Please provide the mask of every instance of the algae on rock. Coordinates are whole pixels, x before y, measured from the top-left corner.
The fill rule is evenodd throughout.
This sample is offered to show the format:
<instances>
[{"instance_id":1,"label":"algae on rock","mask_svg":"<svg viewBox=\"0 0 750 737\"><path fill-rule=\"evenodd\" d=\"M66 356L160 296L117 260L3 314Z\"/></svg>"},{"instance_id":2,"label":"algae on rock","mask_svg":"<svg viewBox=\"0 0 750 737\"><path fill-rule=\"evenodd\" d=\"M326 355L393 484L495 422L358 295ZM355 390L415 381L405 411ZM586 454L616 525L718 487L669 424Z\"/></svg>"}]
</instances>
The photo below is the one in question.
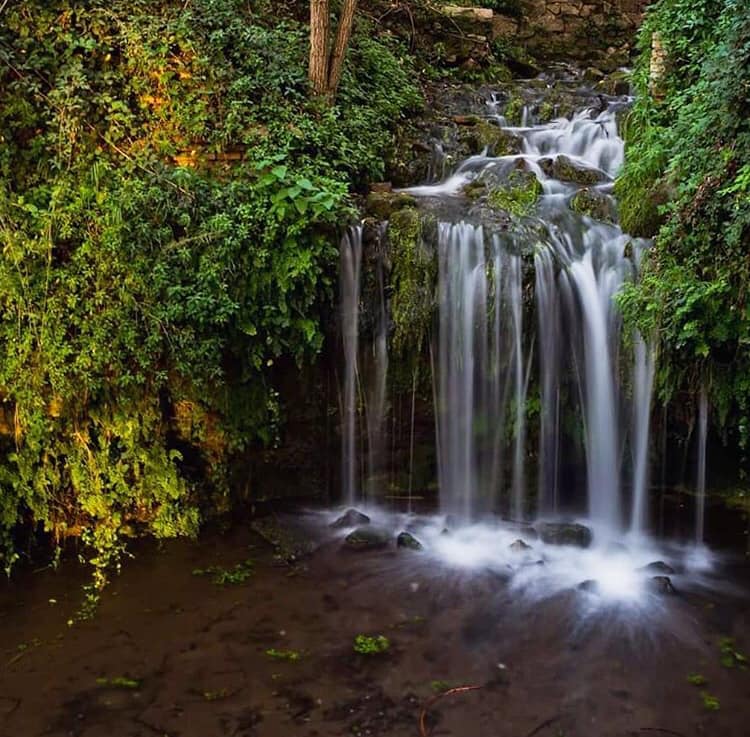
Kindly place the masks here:
<instances>
[{"instance_id":1,"label":"algae on rock","mask_svg":"<svg viewBox=\"0 0 750 737\"><path fill-rule=\"evenodd\" d=\"M393 346L396 350L402 352L408 346L418 351L431 323L435 297L436 269L435 259L426 246L423 235L425 223L419 212L414 207L407 207L393 213L389 222L388 235L391 251L393 294L391 300L391 312L394 324Z\"/></svg>"}]
</instances>

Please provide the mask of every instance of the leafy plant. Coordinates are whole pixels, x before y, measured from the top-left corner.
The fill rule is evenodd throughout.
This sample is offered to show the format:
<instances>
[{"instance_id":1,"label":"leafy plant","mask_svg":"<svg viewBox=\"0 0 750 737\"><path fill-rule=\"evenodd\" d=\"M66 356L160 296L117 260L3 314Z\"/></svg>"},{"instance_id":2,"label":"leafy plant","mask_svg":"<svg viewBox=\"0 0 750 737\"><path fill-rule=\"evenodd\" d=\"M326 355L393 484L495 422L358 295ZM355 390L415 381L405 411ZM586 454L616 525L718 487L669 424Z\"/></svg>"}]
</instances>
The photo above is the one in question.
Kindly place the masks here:
<instances>
[{"instance_id":1,"label":"leafy plant","mask_svg":"<svg viewBox=\"0 0 750 737\"><path fill-rule=\"evenodd\" d=\"M296 650L287 649L281 650L270 648L265 651L266 655L276 660L282 660L290 662L296 662L301 659L302 653Z\"/></svg>"},{"instance_id":2,"label":"leafy plant","mask_svg":"<svg viewBox=\"0 0 750 737\"><path fill-rule=\"evenodd\" d=\"M81 537L84 560L95 570L86 605L93 612L100 591L119 568L131 536L195 536L206 516L227 510L232 503L231 467L241 452L278 443L283 417L276 364L309 362L323 345L322 320L334 295L338 227L352 215L350 192L382 174L394 127L422 102L405 49L394 39L377 37L365 21L357 25L336 105L323 108L309 99L307 85L308 28L285 9L234 0L73 2L34 0L5 7L0 32L0 348L0 561L8 572L30 544ZM245 569L221 577L224 584L250 575Z\"/></svg>"},{"instance_id":3,"label":"leafy plant","mask_svg":"<svg viewBox=\"0 0 750 737\"><path fill-rule=\"evenodd\" d=\"M696 686L703 686L707 684L707 679L703 675L699 674L690 674L687 679L690 684Z\"/></svg>"},{"instance_id":4,"label":"leafy plant","mask_svg":"<svg viewBox=\"0 0 750 737\"><path fill-rule=\"evenodd\" d=\"M735 641L731 638L725 637L720 640L719 646L721 658L721 663L724 667L731 668L738 667L743 670L747 670L747 658L735 648Z\"/></svg>"},{"instance_id":5,"label":"leafy plant","mask_svg":"<svg viewBox=\"0 0 750 737\"><path fill-rule=\"evenodd\" d=\"M702 690L701 695L703 705L706 710L711 711L718 711L720 708L720 703L718 698Z\"/></svg>"},{"instance_id":6,"label":"leafy plant","mask_svg":"<svg viewBox=\"0 0 750 737\"><path fill-rule=\"evenodd\" d=\"M360 634L355 637L353 649L356 653L364 655L375 655L385 653L390 647L390 642L384 635L367 636L369 635Z\"/></svg>"},{"instance_id":7,"label":"leafy plant","mask_svg":"<svg viewBox=\"0 0 750 737\"><path fill-rule=\"evenodd\" d=\"M142 683L140 679L135 679L125 676L118 676L116 677L108 678L104 677L98 678L96 680L97 685L128 690L136 690L140 688Z\"/></svg>"},{"instance_id":8,"label":"leafy plant","mask_svg":"<svg viewBox=\"0 0 750 737\"><path fill-rule=\"evenodd\" d=\"M220 586L233 585L238 585L246 582L254 573L255 564L251 558L236 564L230 568L226 568L219 566L213 566L203 569L197 569L193 570L193 575L202 576L210 576L213 583Z\"/></svg>"}]
</instances>

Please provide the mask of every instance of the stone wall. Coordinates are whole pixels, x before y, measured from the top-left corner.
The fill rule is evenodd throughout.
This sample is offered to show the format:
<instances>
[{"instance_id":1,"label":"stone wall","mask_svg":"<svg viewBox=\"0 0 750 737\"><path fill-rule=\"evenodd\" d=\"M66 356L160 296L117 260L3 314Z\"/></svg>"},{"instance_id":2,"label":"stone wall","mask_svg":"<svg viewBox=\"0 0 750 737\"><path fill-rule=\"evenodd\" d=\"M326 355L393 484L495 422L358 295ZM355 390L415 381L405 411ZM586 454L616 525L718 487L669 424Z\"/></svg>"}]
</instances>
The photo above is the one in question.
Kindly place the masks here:
<instances>
[{"instance_id":1,"label":"stone wall","mask_svg":"<svg viewBox=\"0 0 750 737\"><path fill-rule=\"evenodd\" d=\"M532 56L540 60L556 59L592 61L611 69L628 63L631 49L644 11L649 0L521 0L521 12L516 17L495 13L492 20L492 38L506 38L509 43L520 45Z\"/></svg>"}]
</instances>

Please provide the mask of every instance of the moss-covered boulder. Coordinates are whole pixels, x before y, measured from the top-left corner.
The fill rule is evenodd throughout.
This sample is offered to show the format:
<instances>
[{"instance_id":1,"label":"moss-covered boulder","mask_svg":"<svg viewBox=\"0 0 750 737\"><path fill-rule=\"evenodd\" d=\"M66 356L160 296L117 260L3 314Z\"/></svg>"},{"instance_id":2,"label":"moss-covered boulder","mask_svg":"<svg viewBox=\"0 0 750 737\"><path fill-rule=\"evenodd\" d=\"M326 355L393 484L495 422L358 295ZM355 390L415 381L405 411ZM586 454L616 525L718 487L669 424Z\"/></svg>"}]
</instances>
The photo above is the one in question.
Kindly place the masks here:
<instances>
[{"instance_id":1,"label":"moss-covered boulder","mask_svg":"<svg viewBox=\"0 0 750 737\"><path fill-rule=\"evenodd\" d=\"M391 313L394 325L393 346L398 353L408 346L418 349L430 325L435 301L435 286L437 281L436 262L423 237L424 220L418 209L407 207L396 212L391 216L388 227L388 238L390 246L390 258L392 266L391 285L393 290L391 298Z\"/></svg>"},{"instance_id":2,"label":"moss-covered boulder","mask_svg":"<svg viewBox=\"0 0 750 737\"><path fill-rule=\"evenodd\" d=\"M405 531L399 534L396 541L397 547L404 548L416 551L421 551L423 547L419 540L410 533Z\"/></svg>"},{"instance_id":3,"label":"moss-covered boulder","mask_svg":"<svg viewBox=\"0 0 750 737\"><path fill-rule=\"evenodd\" d=\"M329 525L333 528L338 528L355 527L370 524L370 517L353 508L351 508Z\"/></svg>"},{"instance_id":4,"label":"moss-covered boulder","mask_svg":"<svg viewBox=\"0 0 750 737\"><path fill-rule=\"evenodd\" d=\"M415 205L415 198L407 193L397 192L373 191L368 195L365 206L365 214L380 220L388 220L395 211Z\"/></svg>"},{"instance_id":5,"label":"moss-covered boulder","mask_svg":"<svg viewBox=\"0 0 750 737\"><path fill-rule=\"evenodd\" d=\"M361 552L382 549L389 546L391 539L391 535L389 531L371 525L359 527L346 536L344 543L345 548L352 551Z\"/></svg>"},{"instance_id":6,"label":"moss-covered boulder","mask_svg":"<svg viewBox=\"0 0 750 737\"><path fill-rule=\"evenodd\" d=\"M593 539L593 535L590 529L583 525L577 523L561 522L548 522L538 525L537 529L541 538L544 543L552 545L566 545L587 548L590 546Z\"/></svg>"},{"instance_id":7,"label":"moss-covered boulder","mask_svg":"<svg viewBox=\"0 0 750 737\"><path fill-rule=\"evenodd\" d=\"M611 199L602 193L595 189L585 187L574 194L570 202L570 206L573 211L579 214L587 216L593 219L605 222L613 222L615 218L614 215L614 208Z\"/></svg>"},{"instance_id":8,"label":"moss-covered boulder","mask_svg":"<svg viewBox=\"0 0 750 737\"><path fill-rule=\"evenodd\" d=\"M606 178L601 171L584 167L574 161L567 156L563 155L558 155L554 160L552 164L552 176L556 179L585 186L593 185L602 181Z\"/></svg>"},{"instance_id":9,"label":"moss-covered boulder","mask_svg":"<svg viewBox=\"0 0 750 737\"><path fill-rule=\"evenodd\" d=\"M492 120L482 119L475 116L465 116L457 125L457 134L459 145L470 155L478 154L485 150L492 156L503 156L516 153L520 150L520 139L507 132Z\"/></svg>"},{"instance_id":10,"label":"moss-covered boulder","mask_svg":"<svg viewBox=\"0 0 750 737\"><path fill-rule=\"evenodd\" d=\"M532 172L520 169L512 169L502 184L492 188L487 196L487 204L494 209L503 210L517 216L524 216L529 214L538 201L543 191L540 183Z\"/></svg>"}]
</instances>

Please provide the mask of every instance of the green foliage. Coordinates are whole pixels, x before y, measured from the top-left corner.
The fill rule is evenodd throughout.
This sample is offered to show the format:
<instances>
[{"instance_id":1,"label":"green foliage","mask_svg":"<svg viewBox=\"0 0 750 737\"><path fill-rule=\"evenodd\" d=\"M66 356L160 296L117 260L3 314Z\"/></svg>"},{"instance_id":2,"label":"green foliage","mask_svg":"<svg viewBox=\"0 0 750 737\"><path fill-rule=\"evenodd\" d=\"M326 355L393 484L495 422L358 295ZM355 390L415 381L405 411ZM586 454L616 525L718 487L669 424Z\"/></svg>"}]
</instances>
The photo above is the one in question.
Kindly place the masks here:
<instances>
[{"instance_id":1,"label":"green foliage","mask_svg":"<svg viewBox=\"0 0 750 737\"><path fill-rule=\"evenodd\" d=\"M238 585L246 582L254 573L255 565L251 558L236 564L230 568L226 568L219 566L212 566L205 569L197 569L193 570L193 575L202 576L210 576L213 583L220 586L231 585Z\"/></svg>"},{"instance_id":2,"label":"green foliage","mask_svg":"<svg viewBox=\"0 0 750 737\"><path fill-rule=\"evenodd\" d=\"M626 165L616 185L623 224L635 234L656 235L654 247L646 257L640 280L626 289L621 299L626 321L646 335L658 335L660 363L658 384L663 401L683 390L694 392L701 383L707 384L719 420L744 448L750 438L750 312L747 302L747 286L750 274L750 102L750 6L738 0L662 0L650 7L640 37L640 59L633 78L639 96L626 124ZM658 32L668 59L666 76L650 91L648 72L652 34Z\"/></svg>"},{"instance_id":3,"label":"green foliage","mask_svg":"<svg viewBox=\"0 0 750 737\"><path fill-rule=\"evenodd\" d=\"M719 645L721 658L720 659L722 665L727 668L732 668L737 667L742 670L747 670L747 659L743 654L736 650L734 639L725 637L720 640Z\"/></svg>"},{"instance_id":4,"label":"green foliage","mask_svg":"<svg viewBox=\"0 0 750 737\"><path fill-rule=\"evenodd\" d=\"M296 662L301 659L302 655L299 651L293 650L280 650L273 648L265 650L265 654L269 657L276 660L282 660L290 662Z\"/></svg>"},{"instance_id":5,"label":"green foliage","mask_svg":"<svg viewBox=\"0 0 750 737\"><path fill-rule=\"evenodd\" d=\"M690 674L687 679L690 684L696 686L705 686L707 683L707 679L703 675L699 674Z\"/></svg>"},{"instance_id":6,"label":"green foliage","mask_svg":"<svg viewBox=\"0 0 750 737\"><path fill-rule=\"evenodd\" d=\"M138 690L141 686L141 680L123 676L118 676L111 678L102 677L96 679L97 685L106 687L130 690Z\"/></svg>"},{"instance_id":7,"label":"green foliage","mask_svg":"<svg viewBox=\"0 0 750 737\"><path fill-rule=\"evenodd\" d=\"M364 655L375 655L385 653L390 647L390 642L384 635L367 636L369 635L360 634L355 637L353 648L356 653Z\"/></svg>"},{"instance_id":8,"label":"green foliage","mask_svg":"<svg viewBox=\"0 0 750 737\"><path fill-rule=\"evenodd\" d=\"M504 210L518 216L527 216L537 202L542 193L542 186L534 175L514 170L508 182L493 189L488 195L487 202L492 207Z\"/></svg>"},{"instance_id":9,"label":"green foliage","mask_svg":"<svg viewBox=\"0 0 750 737\"><path fill-rule=\"evenodd\" d=\"M0 349L0 559L9 571L23 542L44 531L56 540L82 535L95 576L93 598L122 557L126 536L148 532L159 537L195 534L205 513L229 506L229 463L243 449L277 442L281 412L273 369L280 360L305 362L321 348L320 312L332 298L337 258L336 229L352 215L349 190L383 174L383 151L393 144L393 125L421 102L406 53L394 40L378 40L364 22L358 23L336 106L323 107L307 96L307 29L299 21L277 17L265 3L236 0L84 0L32 1L5 6L0 35Z\"/></svg>"},{"instance_id":10,"label":"green foliage","mask_svg":"<svg viewBox=\"0 0 750 737\"><path fill-rule=\"evenodd\" d=\"M704 708L709 711L718 711L720 708L720 703L718 698L708 693L709 692L702 691L700 694Z\"/></svg>"}]
</instances>

